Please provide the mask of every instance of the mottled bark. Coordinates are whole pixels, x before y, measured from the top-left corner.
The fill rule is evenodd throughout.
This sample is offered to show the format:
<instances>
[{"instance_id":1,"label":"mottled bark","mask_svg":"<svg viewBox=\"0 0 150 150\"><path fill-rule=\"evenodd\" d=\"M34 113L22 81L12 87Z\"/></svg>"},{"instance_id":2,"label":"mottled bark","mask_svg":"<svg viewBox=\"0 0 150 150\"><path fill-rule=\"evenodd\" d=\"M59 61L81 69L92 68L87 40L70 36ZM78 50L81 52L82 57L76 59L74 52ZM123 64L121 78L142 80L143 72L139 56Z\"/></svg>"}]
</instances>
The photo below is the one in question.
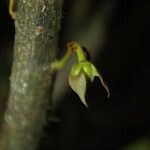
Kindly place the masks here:
<instances>
[{"instance_id":1,"label":"mottled bark","mask_svg":"<svg viewBox=\"0 0 150 150\"><path fill-rule=\"evenodd\" d=\"M62 6L63 0L18 0L17 12L15 20L15 39L14 58L11 77L10 80L10 93L6 112L5 113L3 129L3 133L1 137L0 148L2 150L34 150L37 146L42 133L43 126L46 124L46 111L51 108L50 103L51 95L53 84L53 73L50 69L50 63L55 59L57 48L58 40L58 36L60 28Z\"/></svg>"}]
</instances>

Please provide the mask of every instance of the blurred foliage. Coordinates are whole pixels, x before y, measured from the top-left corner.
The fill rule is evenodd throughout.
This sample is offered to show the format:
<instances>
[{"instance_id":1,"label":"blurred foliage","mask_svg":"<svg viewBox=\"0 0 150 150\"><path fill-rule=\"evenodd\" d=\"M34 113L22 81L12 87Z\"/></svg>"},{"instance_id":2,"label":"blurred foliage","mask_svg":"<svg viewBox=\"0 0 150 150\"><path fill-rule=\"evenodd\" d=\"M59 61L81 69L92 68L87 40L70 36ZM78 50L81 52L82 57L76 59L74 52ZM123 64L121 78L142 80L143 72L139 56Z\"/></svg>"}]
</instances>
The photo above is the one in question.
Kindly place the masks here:
<instances>
[{"instance_id":1,"label":"blurred foliage","mask_svg":"<svg viewBox=\"0 0 150 150\"><path fill-rule=\"evenodd\" d=\"M121 149L124 150L149 150L150 148L150 139L140 139L142 140L138 140L137 142L131 144L125 148Z\"/></svg>"}]
</instances>

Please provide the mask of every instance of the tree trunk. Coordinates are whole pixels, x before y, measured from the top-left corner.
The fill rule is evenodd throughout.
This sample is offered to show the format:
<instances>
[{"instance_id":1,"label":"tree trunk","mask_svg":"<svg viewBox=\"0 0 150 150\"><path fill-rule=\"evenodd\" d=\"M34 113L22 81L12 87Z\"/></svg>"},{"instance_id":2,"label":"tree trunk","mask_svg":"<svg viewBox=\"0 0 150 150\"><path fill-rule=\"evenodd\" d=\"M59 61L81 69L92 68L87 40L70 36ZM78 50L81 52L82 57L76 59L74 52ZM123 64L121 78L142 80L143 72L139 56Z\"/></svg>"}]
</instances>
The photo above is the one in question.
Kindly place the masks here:
<instances>
[{"instance_id":1,"label":"tree trunk","mask_svg":"<svg viewBox=\"0 0 150 150\"><path fill-rule=\"evenodd\" d=\"M52 89L54 81L54 73L50 69L50 64L55 58L57 50L58 38L59 31L60 29L61 15L63 0L18 0L17 12L15 20L15 39L14 58L11 77L10 80L10 93L6 111L5 114L3 128L3 133L1 137L0 148L2 150L33 150L37 148L39 140L42 134L42 129L46 122L46 114L47 110L51 108L51 104L50 104Z\"/></svg>"}]
</instances>

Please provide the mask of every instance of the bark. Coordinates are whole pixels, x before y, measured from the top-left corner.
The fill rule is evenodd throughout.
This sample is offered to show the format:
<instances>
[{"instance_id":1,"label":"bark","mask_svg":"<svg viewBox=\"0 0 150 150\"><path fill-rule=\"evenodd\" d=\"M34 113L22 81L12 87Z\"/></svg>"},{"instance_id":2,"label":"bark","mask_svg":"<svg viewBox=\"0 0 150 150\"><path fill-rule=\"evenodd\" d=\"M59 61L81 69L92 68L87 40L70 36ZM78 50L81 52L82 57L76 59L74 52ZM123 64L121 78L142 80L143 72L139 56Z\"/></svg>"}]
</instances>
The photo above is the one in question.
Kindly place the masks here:
<instances>
[{"instance_id":1,"label":"bark","mask_svg":"<svg viewBox=\"0 0 150 150\"><path fill-rule=\"evenodd\" d=\"M48 109L51 109L51 105L50 103L54 78L54 73L50 69L50 63L55 59L56 55L58 40L58 36L60 28L62 5L64 0L18 0L17 12L15 20L15 35L14 58L12 72L10 79L10 93L6 111L4 119L3 132L1 139L0 150L33 150L37 148L42 132L43 127L46 123L46 113Z\"/></svg>"}]
</instances>

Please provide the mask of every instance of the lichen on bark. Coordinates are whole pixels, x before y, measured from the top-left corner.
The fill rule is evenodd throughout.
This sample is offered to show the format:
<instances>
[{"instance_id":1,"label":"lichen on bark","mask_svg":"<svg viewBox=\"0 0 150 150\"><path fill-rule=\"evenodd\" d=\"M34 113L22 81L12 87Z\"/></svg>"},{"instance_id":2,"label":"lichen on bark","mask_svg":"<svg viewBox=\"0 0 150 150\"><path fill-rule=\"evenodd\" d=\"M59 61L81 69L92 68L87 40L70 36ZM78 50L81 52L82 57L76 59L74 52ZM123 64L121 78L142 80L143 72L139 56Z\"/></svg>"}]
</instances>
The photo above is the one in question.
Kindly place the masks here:
<instances>
[{"instance_id":1,"label":"lichen on bark","mask_svg":"<svg viewBox=\"0 0 150 150\"><path fill-rule=\"evenodd\" d=\"M39 140L42 134L43 127L46 123L46 111L51 108L49 100L51 99L52 90L54 79L53 81L54 73L50 69L50 63L55 59L57 51L58 39L59 32L61 23L61 15L63 0L18 0L18 6L15 21L15 36L14 57L11 76L10 79L10 92L7 107L5 114L3 128L3 133L1 137L0 146L0 150L32 150L36 149Z\"/></svg>"}]
</instances>

